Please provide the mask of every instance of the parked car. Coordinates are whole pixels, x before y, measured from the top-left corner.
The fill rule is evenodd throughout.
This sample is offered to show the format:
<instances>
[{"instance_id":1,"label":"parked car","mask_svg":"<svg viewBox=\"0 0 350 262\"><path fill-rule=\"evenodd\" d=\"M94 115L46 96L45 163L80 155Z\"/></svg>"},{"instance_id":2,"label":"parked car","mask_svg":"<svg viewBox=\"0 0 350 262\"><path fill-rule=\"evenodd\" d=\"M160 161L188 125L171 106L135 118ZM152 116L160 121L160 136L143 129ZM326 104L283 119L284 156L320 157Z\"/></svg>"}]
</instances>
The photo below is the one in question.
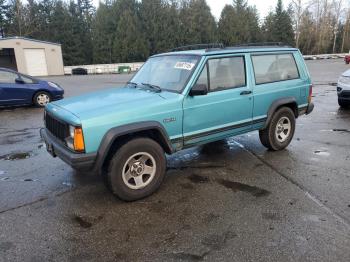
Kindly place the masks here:
<instances>
[{"instance_id":1,"label":"parked car","mask_svg":"<svg viewBox=\"0 0 350 262\"><path fill-rule=\"evenodd\" d=\"M350 106L350 69L346 71L339 77L337 84L337 86L338 102L339 106L344 107Z\"/></svg>"},{"instance_id":2,"label":"parked car","mask_svg":"<svg viewBox=\"0 0 350 262\"><path fill-rule=\"evenodd\" d=\"M6 106L29 105L33 104L40 107L43 107L50 102L58 100L63 98L64 91L58 84L48 81L41 80L27 75L22 74L13 70L8 69L4 68L0 68L0 107Z\"/></svg>"},{"instance_id":3,"label":"parked car","mask_svg":"<svg viewBox=\"0 0 350 262\"><path fill-rule=\"evenodd\" d=\"M276 151L286 148L292 140L296 125L296 119L301 115L311 113L315 105L311 102L312 88L310 77L302 56L298 49L284 46L261 46L214 48L178 51L152 56L134 76L124 88L116 88L50 103L45 110L45 128L39 131L46 143L48 152L59 157L74 168L91 170L104 176L109 187L116 196L127 201L137 200L152 194L161 184L166 171L166 154L171 154L183 149L204 144L251 131L258 130L262 144L269 149Z\"/></svg>"},{"instance_id":4,"label":"parked car","mask_svg":"<svg viewBox=\"0 0 350 262\"><path fill-rule=\"evenodd\" d=\"M75 68L73 69L72 70L72 75L86 75L88 74L88 70L84 68Z\"/></svg>"},{"instance_id":5,"label":"parked car","mask_svg":"<svg viewBox=\"0 0 350 262\"><path fill-rule=\"evenodd\" d=\"M349 55L345 55L344 60L346 64L349 64L350 62L350 53Z\"/></svg>"}]
</instances>

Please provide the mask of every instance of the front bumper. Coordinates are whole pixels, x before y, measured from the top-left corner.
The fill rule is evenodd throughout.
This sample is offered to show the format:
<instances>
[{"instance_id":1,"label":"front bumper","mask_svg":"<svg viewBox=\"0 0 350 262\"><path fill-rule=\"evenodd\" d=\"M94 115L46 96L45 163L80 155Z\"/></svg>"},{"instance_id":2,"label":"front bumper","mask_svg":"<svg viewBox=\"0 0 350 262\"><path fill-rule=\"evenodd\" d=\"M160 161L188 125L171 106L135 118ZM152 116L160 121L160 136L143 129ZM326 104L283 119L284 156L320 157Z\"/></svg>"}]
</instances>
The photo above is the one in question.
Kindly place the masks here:
<instances>
[{"instance_id":1,"label":"front bumper","mask_svg":"<svg viewBox=\"0 0 350 262\"><path fill-rule=\"evenodd\" d=\"M350 90L347 90L341 89L341 91L338 91L338 98L339 100L348 101L350 102Z\"/></svg>"},{"instance_id":2,"label":"front bumper","mask_svg":"<svg viewBox=\"0 0 350 262\"><path fill-rule=\"evenodd\" d=\"M80 170L93 170L95 162L96 157L97 153L75 153L71 151L56 138L47 130L43 127L40 131L40 135L45 142L47 151L54 157L58 156L62 160L75 169Z\"/></svg>"}]
</instances>

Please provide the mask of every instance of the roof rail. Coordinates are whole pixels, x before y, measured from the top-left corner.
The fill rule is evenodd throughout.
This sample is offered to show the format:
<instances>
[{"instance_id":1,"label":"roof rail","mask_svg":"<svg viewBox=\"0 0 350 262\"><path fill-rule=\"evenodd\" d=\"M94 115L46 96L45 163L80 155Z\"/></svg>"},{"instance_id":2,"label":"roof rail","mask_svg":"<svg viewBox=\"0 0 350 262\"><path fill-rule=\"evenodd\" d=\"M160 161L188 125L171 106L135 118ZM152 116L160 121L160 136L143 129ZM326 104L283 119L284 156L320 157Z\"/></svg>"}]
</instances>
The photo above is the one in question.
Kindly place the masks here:
<instances>
[{"instance_id":1,"label":"roof rail","mask_svg":"<svg viewBox=\"0 0 350 262\"><path fill-rule=\"evenodd\" d=\"M239 44L232 46L227 47L227 48L236 47L247 47L264 46L272 46L287 47L291 47L291 46L285 43L281 42L254 42L256 43L251 43Z\"/></svg>"},{"instance_id":2,"label":"roof rail","mask_svg":"<svg viewBox=\"0 0 350 262\"><path fill-rule=\"evenodd\" d=\"M209 43L207 44L200 44L188 45L175 48L171 50L172 52L177 51L195 50L203 49L207 49L218 48L223 49L224 47L225 46L221 43Z\"/></svg>"}]
</instances>

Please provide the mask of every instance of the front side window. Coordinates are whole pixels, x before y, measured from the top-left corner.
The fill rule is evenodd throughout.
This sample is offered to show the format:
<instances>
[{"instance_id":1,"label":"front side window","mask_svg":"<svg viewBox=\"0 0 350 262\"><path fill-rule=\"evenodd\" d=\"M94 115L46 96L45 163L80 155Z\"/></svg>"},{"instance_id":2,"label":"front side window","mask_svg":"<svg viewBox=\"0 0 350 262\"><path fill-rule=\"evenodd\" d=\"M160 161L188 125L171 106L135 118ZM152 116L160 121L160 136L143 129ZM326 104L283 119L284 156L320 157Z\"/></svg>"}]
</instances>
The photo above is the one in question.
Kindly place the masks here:
<instances>
[{"instance_id":1,"label":"front side window","mask_svg":"<svg viewBox=\"0 0 350 262\"><path fill-rule=\"evenodd\" d=\"M200 58L199 56L189 55L165 55L151 58L145 63L139 71L134 77L131 82L135 83L141 86L145 84L158 86L163 90L165 90L177 92L181 92L185 86L189 78L192 74L195 69Z\"/></svg>"},{"instance_id":2,"label":"front side window","mask_svg":"<svg viewBox=\"0 0 350 262\"><path fill-rule=\"evenodd\" d=\"M4 71L0 71L0 83L11 83L11 84L15 83L16 77L17 79L17 74L15 74L11 72Z\"/></svg>"},{"instance_id":3,"label":"front side window","mask_svg":"<svg viewBox=\"0 0 350 262\"><path fill-rule=\"evenodd\" d=\"M210 83L210 91L217 91L235 88L245 86L246 84L245 70L244 59L243 57L229 57L231 58L210 59L208 62L209 67Z\"/></svg>"},{"instance_id":4,"label":"front side window","mask_svg":"<svg viewBox=\"0 0 350 262\"><path fill-rule=\"evenodd\" d=\"M296 63L292 54L271 54L267 55L256 55L252 56L252 60L254 68L255 78L256 84L261 84L282 81L295 79L299 79L299 74Z\"/></svg>"}]
</instances>

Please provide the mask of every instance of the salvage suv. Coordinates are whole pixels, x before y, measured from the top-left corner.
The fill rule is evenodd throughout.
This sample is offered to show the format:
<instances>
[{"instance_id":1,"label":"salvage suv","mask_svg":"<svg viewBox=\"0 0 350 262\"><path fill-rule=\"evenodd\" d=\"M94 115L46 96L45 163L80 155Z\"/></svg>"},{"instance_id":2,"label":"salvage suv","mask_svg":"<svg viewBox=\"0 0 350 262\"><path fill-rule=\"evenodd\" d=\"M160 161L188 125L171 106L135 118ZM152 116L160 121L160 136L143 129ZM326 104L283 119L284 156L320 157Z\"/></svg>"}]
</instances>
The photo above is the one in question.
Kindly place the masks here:
<instances>
[{"instance_id":1,"label":"salvage suv","mask_svg":"<svg viewBox=\"0 0 350 262\"><path fill-rule=\"evenodd\" d=\"M313 111L311 80L302 56L298 49L279 45L226 47L210 45L207 46L189 46L167 53L152 56L123 88L115 88L66 99L48 104L45 109L45 127L41 131L41 135L45 141L47 150L53 157L57 156L76 169L90 170L103 175L109 188L115 195L124 200L131 201L147 197L160 187L166 172L166 154L171 154L183 149L223 139L258 129L262 145L273 151L282 150L288 146L294 135L296 117Z\"/></svg>"}]
</instances>

